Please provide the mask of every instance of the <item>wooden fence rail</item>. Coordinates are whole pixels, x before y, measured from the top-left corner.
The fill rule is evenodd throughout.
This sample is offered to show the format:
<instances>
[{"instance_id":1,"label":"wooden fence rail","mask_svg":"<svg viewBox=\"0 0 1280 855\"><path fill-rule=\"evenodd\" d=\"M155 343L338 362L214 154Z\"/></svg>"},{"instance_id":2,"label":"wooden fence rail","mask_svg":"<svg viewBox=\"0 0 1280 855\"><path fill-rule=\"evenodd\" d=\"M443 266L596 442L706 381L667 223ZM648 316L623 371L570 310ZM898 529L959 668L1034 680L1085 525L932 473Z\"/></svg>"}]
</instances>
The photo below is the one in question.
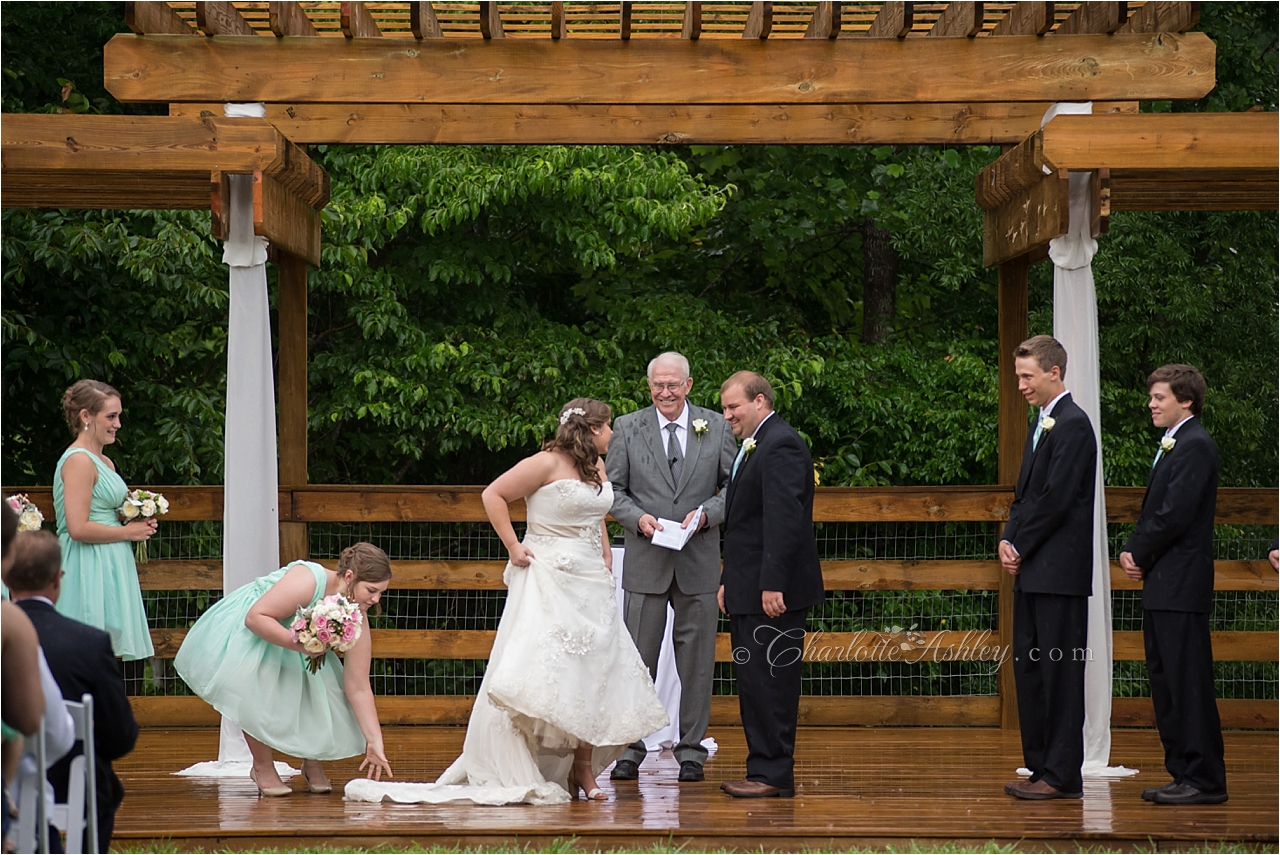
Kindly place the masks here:
<instances>
[{"instance_id":1,"label":"wooden fence rail","mask_svg":"<svg viewBox=\"0 0 1280 855\"><path fill-rule=\"evenodd\" d=\"M312 485L279 489L281 523L418 522L465 523L486 521L478 486L346 486ZM1007 513L1013 490L1003 487L901 487L893 488L820 488L815 499L814 522L991 522L993 539ZM1009 667L1009 627L978 631L809 633L805 655L810 662L935 661L991 662L993 668ZM1000 725L1002 697L998 696L804 696L800 719L806 724ZM1001 568L995 560L853 560L823 561L824 584L828 590L894 591L927 590L998 591L1003 598ZM493 630L373 630L375 656L396 659L487 659L493 642ZM505 562L496 560L393 560L396 588L426 590L501 590ZM221 590L222 562L216 559L154 560L138 568L143 590ZM380 696L379 715L388 723L463 723L468 718L471 696ZM1271 489L1225 488L1219 491L1216 521L1223 525L1275 525L1280 514L1280 494ZM196 697L135 697L133 701L141 723L168 726L217 724L216 713ZM171 500L167 521L221 520L223 505L221 486L179 487L156 487ZM1274 632L1214 632L1214 657L1221 661L1278 661L1280 645ZM1276 591L1277 575L1266 560L1223 560L1215 562L1215 590ZM1224 727L1276 727L1280 723L1275 700L1220 699ZM1108 522L1134 522L1141 507L1142 488L1106 488ZM1149 725L1154 722L1149 698L1116 698L1113 703L1113 725ZM1141 632L1114 632L1113 657L1118 662L1144 659ZM186 629L152 629L157 658L170 658L176 653ZM25 492L51 521L54 517L50 487L4 487L4 493ZM738 723L737 697L717 696L713 704L713 723ZM1138 590L1113 561L1111 575L1112 590ZM717 662L732 661L727 634L717 637ZM523 502L512 506L513 520L524 520Z\"/></svg>"}]
</instances>

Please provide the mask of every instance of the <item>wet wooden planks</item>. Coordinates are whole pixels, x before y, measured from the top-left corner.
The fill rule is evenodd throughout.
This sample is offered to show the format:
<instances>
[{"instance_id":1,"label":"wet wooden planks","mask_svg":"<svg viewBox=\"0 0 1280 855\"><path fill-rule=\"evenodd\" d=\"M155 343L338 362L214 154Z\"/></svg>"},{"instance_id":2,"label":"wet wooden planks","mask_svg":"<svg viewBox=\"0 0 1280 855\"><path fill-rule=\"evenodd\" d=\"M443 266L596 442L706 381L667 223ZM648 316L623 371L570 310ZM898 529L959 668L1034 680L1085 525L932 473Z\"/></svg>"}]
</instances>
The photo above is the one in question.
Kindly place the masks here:
<instances>
[{"instance_id":1,"label":"wet wooden planks","mask_svg":"<svg viewBox=\"0 0 1280 855\"><path fill-rule=\"evenodd\" d=\"M514 840L535 843L574 836L582 846L635 847L670 838L699 848L786 849L889 845L895 841L994 840L1035 848L1075 841L1125 848L1208 840L1277 841L1277 733L1232 731L1225 734L1231 801L1225 805L1170 809L1142 802L1140 790L1166 781L1158 737L1153 730L1114 730L1112 763L1142 770L1135 778L1086 781L1084 800L1035 803L1016 802L1000 791L1021 761L1019 735L991 729L897 728L804 728L799 733L796 800L737 801L718 791L719 782L744 775L745 746L739 729L721 727L711 731L721 748L708 764L706 783L676 785L677 764L669 754L649 758L638 784L613 785L603 774L599 783L612 796L608 803L540 807L415 806L342 802L340 795L314 796L299 791L287 799L258 799L250 781L177 778L169 772L217 754L217 729L145 730L134 753L116 765L128 793L116 822L116 843L166 837L182 848L375 844L480 845ZM399 780L433 780L461 750L464 727L400 727L386 730L388 753ZM357 772L355 759L328 764L335 783L343 783Z\"/></svg>"}]
</instances>

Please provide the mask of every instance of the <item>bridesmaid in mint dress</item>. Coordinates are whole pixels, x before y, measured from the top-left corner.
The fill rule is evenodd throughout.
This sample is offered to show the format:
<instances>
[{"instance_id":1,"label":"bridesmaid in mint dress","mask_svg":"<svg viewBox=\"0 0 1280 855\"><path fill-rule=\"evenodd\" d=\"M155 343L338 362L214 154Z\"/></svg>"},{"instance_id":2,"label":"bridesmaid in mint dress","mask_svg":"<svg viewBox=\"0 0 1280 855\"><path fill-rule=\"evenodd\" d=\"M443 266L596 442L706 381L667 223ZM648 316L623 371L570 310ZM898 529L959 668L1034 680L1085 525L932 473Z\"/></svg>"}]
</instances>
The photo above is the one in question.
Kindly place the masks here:
<instances>
[{"instance_id":1,"label":"bridesmaid in mint dress","mask_svg":"<svg viewBox=\"0 0 1280 855\"><path fill-rule=\"evenodd\" d=\"M64 573L57 610L66 616L109 632L115 653L125 660L145 659L154 655L140 588L132 543L149 539L156 530L156 519L137 519L122 525L116 512L126 497L127 487L102 449L115 441L121 425L122 398L114 388L98 381L81 380L64 392L64 412L74 440L58 462L53 481L53 493Z\"/></svg>"},{"instance_id":2,"label":"bridesmaid in mint dress","mask_svg":"<svg viewBox=\"0 0 1280 855\"><path fill-rule=\"evenodd\" d=\"M187 633L174 661L175 669L192 690L243 731L254 761L251 775L262 796L288 796L292 791L275 772L273 749L304 759L302 770L312 793L329 793L332 788L319 761L366 755L359 768L378 781L384 771L391 778L370 683L371 643L366 612L390 585L391 569L386 553L369 543L357 543L342 552L336 572L309 561L297 561L235 590L204 613ZM297 610L340 592L366 613L365 629L342 663L334 652L326 652L324 665L313 675L307 668L308 657L288 627Z\"/></svg>"}]
</instances>

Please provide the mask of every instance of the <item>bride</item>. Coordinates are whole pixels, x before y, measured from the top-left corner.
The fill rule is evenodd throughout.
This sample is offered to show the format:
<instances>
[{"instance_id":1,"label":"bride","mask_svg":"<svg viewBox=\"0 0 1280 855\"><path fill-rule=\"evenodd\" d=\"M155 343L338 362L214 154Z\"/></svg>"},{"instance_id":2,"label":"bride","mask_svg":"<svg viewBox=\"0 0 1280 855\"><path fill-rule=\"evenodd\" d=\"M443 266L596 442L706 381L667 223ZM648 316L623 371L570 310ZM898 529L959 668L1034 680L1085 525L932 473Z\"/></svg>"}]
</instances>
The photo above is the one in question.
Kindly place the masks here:
<instances>
[{"instance_id":1,"label":"bride","mask_svg":"<svg viewBox=\"0 0 1280 855\"><path fill-rule=\"evenodd\" d=\"M432 784L352 780L345 789L348 800L434 803L463 800L485 805L565 803L580 790L592 801L607 798L596 786L596 776L632 743L667 725L668 717L617 609L605 517L613 501L601 458L612 432L610 408L602 402L578 397L563 408L555 437L493 482L482 494L487 515L511 556L503 574L508 594L482 683L471 714L462 755ZM520 498L526 499L528 525L524 541L517 540L507 505Z\"/></svg>"}]
</instances>

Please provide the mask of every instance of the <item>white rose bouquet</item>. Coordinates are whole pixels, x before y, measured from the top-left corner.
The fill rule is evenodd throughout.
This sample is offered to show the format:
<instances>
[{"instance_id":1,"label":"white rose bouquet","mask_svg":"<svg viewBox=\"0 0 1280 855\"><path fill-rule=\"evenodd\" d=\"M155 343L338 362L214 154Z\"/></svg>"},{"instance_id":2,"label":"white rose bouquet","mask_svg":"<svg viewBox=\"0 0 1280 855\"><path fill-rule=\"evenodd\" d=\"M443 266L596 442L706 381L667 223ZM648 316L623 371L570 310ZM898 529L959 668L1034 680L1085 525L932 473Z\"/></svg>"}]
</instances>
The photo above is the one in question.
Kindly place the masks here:
<instances>
[{"instance_id":1,"label":"white rose bouquet","mask_svg":"<svg viewBox=\"0 0 1280 855\"><path fill-rule=\"evenodd\" d=\"M299 607L291 624L290 629L293 640L301 643L308 654L307 669L314 675L323 666L328 650L344 653L350 650L359 639L363 628L364 616L358 605L339 593L323 599L311 608Z\"/></svg>"},{"instance_id":2,"label":"white rose bouquet","mask_svg":"<svg viewBox=\"0 0 1280 855\"><path fill-rule=\"evenodd\" d=\"M36 505L30 500L26 494L14 494L6 499L7 504L18 516L19 520L18 531L39 531L42 527L44 517Z\"/></svg>"},{"instance_id":3,"label":"white rose bouquet","mask_svg":"<svg viewBox=\"0 0 1280 855\"><path fill-rule=\"evenodd\" d=\"M168 514L169 501L161 494L139 488L128 493L122 505L117 512L123 522L127 523L138 518L146 519L158 515ZM146 541L138 541L135 545L135 554L137 563L147 563L149 559Z\"/></svg>"}]
</instances>

